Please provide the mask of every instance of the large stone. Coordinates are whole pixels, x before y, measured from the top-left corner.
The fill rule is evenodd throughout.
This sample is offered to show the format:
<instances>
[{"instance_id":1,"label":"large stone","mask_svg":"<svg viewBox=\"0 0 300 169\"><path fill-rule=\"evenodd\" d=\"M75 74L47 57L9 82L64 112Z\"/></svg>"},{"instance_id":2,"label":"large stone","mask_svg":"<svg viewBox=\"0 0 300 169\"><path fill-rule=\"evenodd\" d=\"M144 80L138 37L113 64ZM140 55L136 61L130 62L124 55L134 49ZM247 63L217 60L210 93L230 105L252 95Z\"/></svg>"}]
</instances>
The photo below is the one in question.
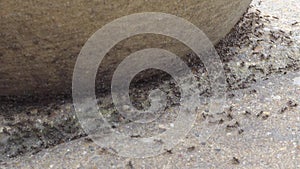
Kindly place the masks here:
<instances>
[{"instance_id":1,"label":"large stone","mask_svg":"<svg viewBox=\"0 0 300 169\"><path fill-rule=\"evenodd\" d=\"M71 89L72 75L77 56L87 39L96 31L104 25L117 18L130 14L140 12L160 12L169 13L186 19L194 24L204 31L214 44L227 34L246 10L251 0L212 0L167 1L161 0L115 0L111 1L101 0L75 0L71 1L59 0L46 1L42 0L31 1L11 0L2 0L0 3L0 76L0 96L15 95L32 95L41 94L45 95L70 93ZM147 47L155 47L168 49L181 56L187 54L188 50L185 46L169 38L158 36L140 35L123 41L107 54L107 58L100 66L99 73L103 75L99 81L110 81L110 72L116 67L117 63L132 52Z\"/></svg>"}]
</instances>

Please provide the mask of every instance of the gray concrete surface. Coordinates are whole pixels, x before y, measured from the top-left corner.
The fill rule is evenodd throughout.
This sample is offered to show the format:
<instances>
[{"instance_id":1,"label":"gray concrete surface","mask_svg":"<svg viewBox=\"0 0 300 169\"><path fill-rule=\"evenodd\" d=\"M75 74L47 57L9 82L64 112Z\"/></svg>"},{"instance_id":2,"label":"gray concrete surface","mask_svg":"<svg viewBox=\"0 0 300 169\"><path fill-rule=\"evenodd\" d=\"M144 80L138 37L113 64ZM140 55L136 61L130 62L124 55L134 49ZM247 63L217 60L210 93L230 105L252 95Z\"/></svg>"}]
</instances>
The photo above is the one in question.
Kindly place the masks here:
<instances>
[{"instance_id":1,"label":"gray concrete surface","mask_svg":"<svg viewBox=\"0 0 300 169\"><path fill-rule=\"evenodd\" d=\"M184 140L180 144L170 151L156 157L143 159L133 159L116 156L110 153L104 148L98 146L87 138L83 138L63 144L57 146L53 148L44 150L34 155L16 158L2 163L2 168L92 168L196 168L247 168L251 169L256 168L288 168L292 169L300 167L300 146L299 141L300 137L300 110L299 105L300 95L300 73L290 73L283 76L279 75L270 77L270 79L259 82L249 88L232 92L235 96L229 99L228 98L226 111L222 114L218 115L218 121L204 120L202 114L205 110L200 110L197 122L192 130ZM206 140L199 139L199 135L207 134ZM223 122L220 123L221 118Z\"/></svg>"}]
</instances>

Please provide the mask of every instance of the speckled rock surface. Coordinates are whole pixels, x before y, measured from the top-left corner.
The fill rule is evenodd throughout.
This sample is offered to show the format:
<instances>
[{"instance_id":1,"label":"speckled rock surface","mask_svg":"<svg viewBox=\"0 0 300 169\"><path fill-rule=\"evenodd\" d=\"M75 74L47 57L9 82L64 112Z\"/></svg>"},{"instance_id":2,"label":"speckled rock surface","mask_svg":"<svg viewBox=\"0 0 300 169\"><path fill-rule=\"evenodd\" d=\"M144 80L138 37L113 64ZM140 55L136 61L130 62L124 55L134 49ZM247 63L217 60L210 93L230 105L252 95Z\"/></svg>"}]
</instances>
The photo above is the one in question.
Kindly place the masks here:
<instances>
[{"instance_id":1,"label":"speckled rock surface","mask_svg":"<svg viewBox=\"0 0 300 169\"><path fill-rule=\"evenodd\" d=\"M194 24L204 31L213 42L216 43L227 34L240 18L247 8L251 0L227 0L229 1L217 0L212 1L206 0L175 1L139 0L125 0L117 1L95 0L87 1L83 0L67 1L63 0L47 1L41 0L33 2L26 2L18 0L5 0L0 2L0 18L1 22L0 31L0 95L28 95L37 94L44 95L69 93L70 95L72 74L76 59L83 45L92 34L106 24L120 17L135 13L144 12L161 12L173 14L186 19ZM178 42L169 38L165 38L157 36L143 36L141 35L130 39L121 43L108 54L108 59L103 62L103 66L99 73L104 73L100 79L107 82L110 76L106 73L113 70L118 62L125 56L141 48L150 47L164 48L172 50L180 56L184 56L189 50L178 46Z\"/></svg>"}]
</instances>

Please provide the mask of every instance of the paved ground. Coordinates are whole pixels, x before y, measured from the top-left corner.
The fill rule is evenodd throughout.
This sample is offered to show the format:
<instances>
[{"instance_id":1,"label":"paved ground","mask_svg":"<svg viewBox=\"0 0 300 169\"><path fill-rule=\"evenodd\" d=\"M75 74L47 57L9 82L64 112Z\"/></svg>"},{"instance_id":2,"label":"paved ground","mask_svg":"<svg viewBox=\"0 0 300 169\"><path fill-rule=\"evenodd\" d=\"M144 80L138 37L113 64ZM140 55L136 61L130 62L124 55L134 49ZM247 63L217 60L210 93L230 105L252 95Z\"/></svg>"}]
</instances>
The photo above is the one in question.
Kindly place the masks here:
<instances>
[{"instance_id":1,"label":"paved ground","mask_svg":"<svg viewBox=\"0 0 300 169\"><path fill-rule=\"evenodd\" d=\"M270 77L270 79L262 81L249 88L242 90L234 91L234 96L228 100L228 106L225 112L219 115L218 121L204 120L200 111L197 121L192 130L188 135L180 144L170 151L153 158L137 159L123 158L112 154L95 144L89 138L83 138L63 144L57 146L53 148L44 150L32 156L22 157L3 163L3 168L113 168L221 168L300 168L300 146L299 142L300 136L300 109L299 105L300 95L300 73L290 73L286 75ZM208 134L204 138L203 135Z\"/></svg>"}]
</instances>

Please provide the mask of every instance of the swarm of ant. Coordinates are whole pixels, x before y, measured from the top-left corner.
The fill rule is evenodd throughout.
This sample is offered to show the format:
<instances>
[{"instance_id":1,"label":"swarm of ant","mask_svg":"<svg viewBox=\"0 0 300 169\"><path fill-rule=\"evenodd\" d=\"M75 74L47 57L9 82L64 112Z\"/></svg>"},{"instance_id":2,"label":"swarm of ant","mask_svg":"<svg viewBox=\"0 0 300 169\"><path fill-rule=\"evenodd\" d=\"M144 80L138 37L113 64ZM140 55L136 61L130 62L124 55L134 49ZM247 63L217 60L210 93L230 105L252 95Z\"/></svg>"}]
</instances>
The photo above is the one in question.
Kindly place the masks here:
<instances>
[{"instance_id":1,"label":"swarm of ant","mask_svg":"<svg viewBox=\"0 0 300 169\"><path fill-rule=\"evenodd\" d=\"M250 84L255 83L258 79L262 79L272 74L281 73L285 74L287 71L299 69L299 55L292 52L297 44L294 43L292 31L287 32L278 28L272 28L272 22L281 19L275 16L265 15L258 9L254 10L252 6L240 21L224 39L220 41L216 48L224 64L224 68L227 75L227 81L229 89L242 89L247 88ZM280 51L278 48L283 48L287 51ZM278 61L283 62L277 65Z\"/></svg>"}]
</instances>

